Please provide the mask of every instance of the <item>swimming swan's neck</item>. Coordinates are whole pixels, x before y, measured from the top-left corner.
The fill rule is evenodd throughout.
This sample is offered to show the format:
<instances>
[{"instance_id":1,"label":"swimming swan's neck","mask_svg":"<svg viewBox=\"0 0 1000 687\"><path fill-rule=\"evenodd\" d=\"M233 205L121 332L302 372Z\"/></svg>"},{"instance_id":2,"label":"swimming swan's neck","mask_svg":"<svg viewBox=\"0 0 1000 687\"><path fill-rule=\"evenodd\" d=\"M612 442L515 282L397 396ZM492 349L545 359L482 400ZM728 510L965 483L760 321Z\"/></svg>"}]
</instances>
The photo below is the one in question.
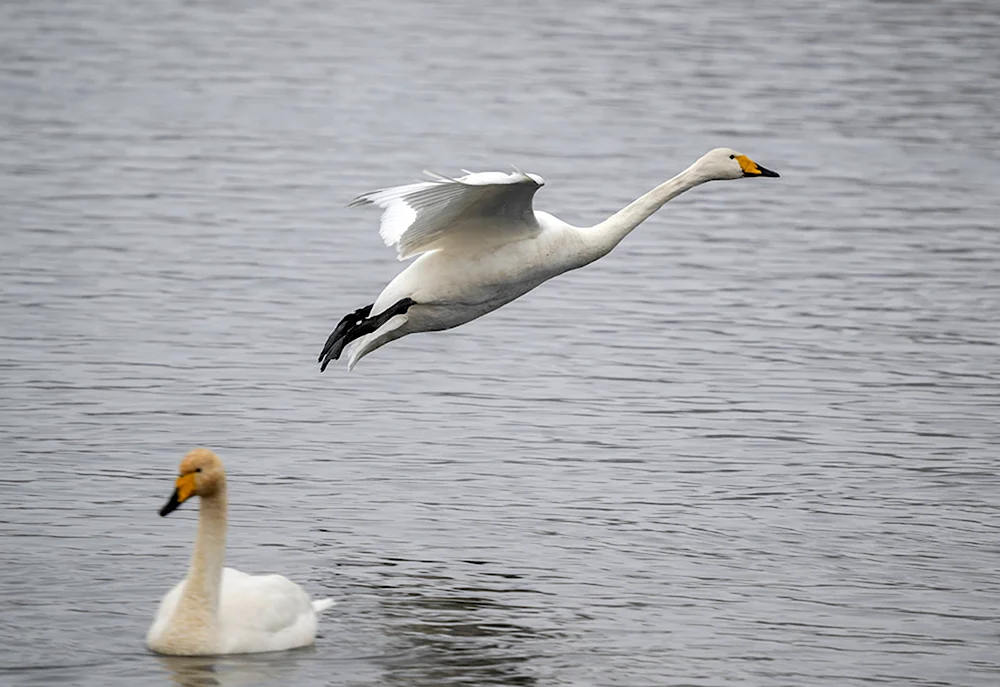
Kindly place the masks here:
<instances>
[{"instance_id":1,"label":"swimming swan's neck","mask_svg":"<svg viewBox=\"0 0 1000 687\"><path fill-rule=\"evenodd\" d=\"M214 495L200 498L199 520L197 533L184 592L178 604L177 615L183 614L187 620L210 626L214 624L218 612L221 582L225 553L227 521L227 496L224 482Z\"/></svg>"},{"instance_id":2,"label":"swimming swan's neck","mask_svg":"<svg viewBox=\"0 0 1000 687\"><path fill-rule=\"evenodd\" d=\"M590 239L591 246L595 253L594 259L601 257L609 252L640 224L662 207L667 202L684 192L710 179L699 172L695 164L681 173L646 193L604 221L588 229L584 230Z\"/></svg>"}]
</instances>

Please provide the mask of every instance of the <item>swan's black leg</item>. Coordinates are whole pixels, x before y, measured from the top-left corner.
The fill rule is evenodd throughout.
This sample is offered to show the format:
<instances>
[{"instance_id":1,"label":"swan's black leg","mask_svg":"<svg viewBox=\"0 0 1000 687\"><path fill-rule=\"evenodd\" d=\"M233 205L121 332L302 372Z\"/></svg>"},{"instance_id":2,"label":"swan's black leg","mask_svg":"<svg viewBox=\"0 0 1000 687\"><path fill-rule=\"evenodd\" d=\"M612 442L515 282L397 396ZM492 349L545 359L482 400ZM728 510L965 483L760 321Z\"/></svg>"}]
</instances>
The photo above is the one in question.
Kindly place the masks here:
<instances>
[{"instance_id":1,"label":"swan's black leg","mask_svg":"<svg viewBox=\"0 0 1000 687\"><path fill-rule=\"evenodd\" d=\"M372 304L360 309L343 318L328 338L319 358L321 365L321 372L325 370L330 361L339 359L344 347L352 341L378 329L394 316L406 313L415 302L408 297L402 299L386 310L375 317L368 317L371 311Z\"/></svg>"}]
</instances>

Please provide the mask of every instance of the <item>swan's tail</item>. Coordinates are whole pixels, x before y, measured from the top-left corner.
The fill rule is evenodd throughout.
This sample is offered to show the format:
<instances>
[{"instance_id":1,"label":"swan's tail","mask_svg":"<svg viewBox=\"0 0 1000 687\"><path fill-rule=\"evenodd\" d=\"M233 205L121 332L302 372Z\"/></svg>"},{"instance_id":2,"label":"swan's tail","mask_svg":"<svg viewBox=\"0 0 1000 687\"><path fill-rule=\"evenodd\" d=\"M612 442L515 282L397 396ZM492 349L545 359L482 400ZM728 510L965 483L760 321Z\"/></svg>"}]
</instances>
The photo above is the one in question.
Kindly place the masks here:
<instances>
[{"instance_id":1,"label":"swan's tail","mask_svg":"<svg viewBox=\"0 0 1000 687\"><path fill-rule=\"evenodd\" d=\"M330 598L324 598L326 599L313 600L312 605L314 612L318 614L335 605L335 601Z\"/></svg>"}]
</instances>

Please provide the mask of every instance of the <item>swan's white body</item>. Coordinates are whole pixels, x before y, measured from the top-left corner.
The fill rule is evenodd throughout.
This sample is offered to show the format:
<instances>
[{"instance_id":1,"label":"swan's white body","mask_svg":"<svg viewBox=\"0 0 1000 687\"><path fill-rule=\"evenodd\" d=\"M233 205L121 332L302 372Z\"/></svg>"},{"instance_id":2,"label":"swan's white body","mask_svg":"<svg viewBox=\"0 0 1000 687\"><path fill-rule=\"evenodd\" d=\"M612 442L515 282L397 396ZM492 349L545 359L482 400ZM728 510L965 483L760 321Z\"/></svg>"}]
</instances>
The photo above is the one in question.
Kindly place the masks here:
<instances>
[{"instance_id":1,"label":"swan's white body","mask_svg":"<svg viewBox=\"0 0 1000 687\"><path fill-rule=\"evenodd\" d=\"M610 252L623 238L670 199L706 181L751 176L778 176L732 150L719 148L709 152L681 174L653 189L608 219L592 227L576 227L531 207L534 194L544 183L540 176L518 173L469 173L455 180L435 175L433 180L372 192L361 196L351 204L373 204L383 209L380 233L386 245L395 246L400 260L420 256L385 287L370 308L371 320L408 298L413 303L372 331L354 338L347 332L348 368L352 369L362 357L393 340L412 333L448 329L469 322L508 303L555 276L589 264ZM319 358L323 366L339 356L339 348L330 353L336 330Z\"/></svg>"},{"instance_id":2,"label":"swan's white body","mask_svg":"<svg viewBox=\"0 0 1000 687\"><path fill-rule=\"evenodd\" d=\"M147 646L158 653L192 655L210 655L277 651L313 644L316 635L318 619L317 614L333 604L331 599L312 601L302 587L281 575L250 575L229 567L223 568L220 582L219 603L213 627L204 627L211 632L199 632L197 646L184 646L189 638L171 639L174 627L185 619L175 617L187 583L187 578L174 586L162 599L153 623L147 634Z\"/></svg>"},{"instance_id":3,"label":"swan's white body","mask_svg":"<svg viewBox=\"0 0 1000 687\"><path fill-rule=\"evenodd\" d=\"M181 480L198 478L213 479L210 492L201 496L198 532L187 577L171 589L162 599L146 638L147 647L158 653L173 655L211 655L279 651L313 644L317 628L317 614L333 604L329 599L313 601L299 585L280 575L253 576L222 565L224 560L227 510L225 485L221 462L211 454L217 465L185 475L183 470L177 486L181 490ZM176 495L160 514L165 515L178 505ZM185 461L205 456L200 449L191 453ZM206 467L212 463L212 458L204 458Z\"/></svg>"},{"instance_id":4,"label":"swan's white body","mask_svg":"<svg viewBox=\"0 0 1000 687\"><path fill-rule=\"evenodd\" d=\"M377 331L358 340L350 352L349 367L353 367L361 357L390 341L410 333L449 329L471 321L512 301L553 277L584 265L596 259L595 248L579 230L546 213L535 212L536 226L531 234L522 227L511 227L495 238L484 230L480 241L469 241L460 247L454 244L424 253L388 284L375 301L371 312L381 312L402 298L408 297L417 302L406 314L396 316ZM513 241L515 232L521 237ZM459 260L462 269L455 269Z\"/></svg>"}]
</instances>

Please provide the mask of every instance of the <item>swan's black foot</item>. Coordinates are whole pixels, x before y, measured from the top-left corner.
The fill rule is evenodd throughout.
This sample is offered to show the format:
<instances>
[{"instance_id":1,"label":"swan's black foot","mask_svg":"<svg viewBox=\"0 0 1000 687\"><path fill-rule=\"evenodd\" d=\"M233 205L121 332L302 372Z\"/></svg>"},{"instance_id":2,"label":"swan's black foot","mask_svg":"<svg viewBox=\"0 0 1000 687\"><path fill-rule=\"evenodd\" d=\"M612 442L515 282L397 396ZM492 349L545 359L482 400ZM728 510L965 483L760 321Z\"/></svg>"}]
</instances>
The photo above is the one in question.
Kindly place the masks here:
<instances>
[{"instance_id":1,"label":"swan's black foot","mask_svg":"<svg viewBox=\"0 0 1000 687\"><path fill-rule=\"evenodd\" d=\"M328 338L317 360L322 364L321 371L323 371L331 360L337 360L347 342L346 337L351 330L360 326L370 313L373 303L343 317Z\"/></svg>"},{"instance_id":2,"label":"swan's black foot","mask_svg":"<svg viewBox=\"0 0 1000 687\"><path fill-rule=\"evenodd\" d=\"M406 313L415 302L408 297L402 299L383 312L373 317L369 317L373 304L361 308L343 318L328 338L318 359L322 373L331 361L338 360L344 348L352 341L360 337L375 331L395 315Z\"/></svg>"}]
</instances>

